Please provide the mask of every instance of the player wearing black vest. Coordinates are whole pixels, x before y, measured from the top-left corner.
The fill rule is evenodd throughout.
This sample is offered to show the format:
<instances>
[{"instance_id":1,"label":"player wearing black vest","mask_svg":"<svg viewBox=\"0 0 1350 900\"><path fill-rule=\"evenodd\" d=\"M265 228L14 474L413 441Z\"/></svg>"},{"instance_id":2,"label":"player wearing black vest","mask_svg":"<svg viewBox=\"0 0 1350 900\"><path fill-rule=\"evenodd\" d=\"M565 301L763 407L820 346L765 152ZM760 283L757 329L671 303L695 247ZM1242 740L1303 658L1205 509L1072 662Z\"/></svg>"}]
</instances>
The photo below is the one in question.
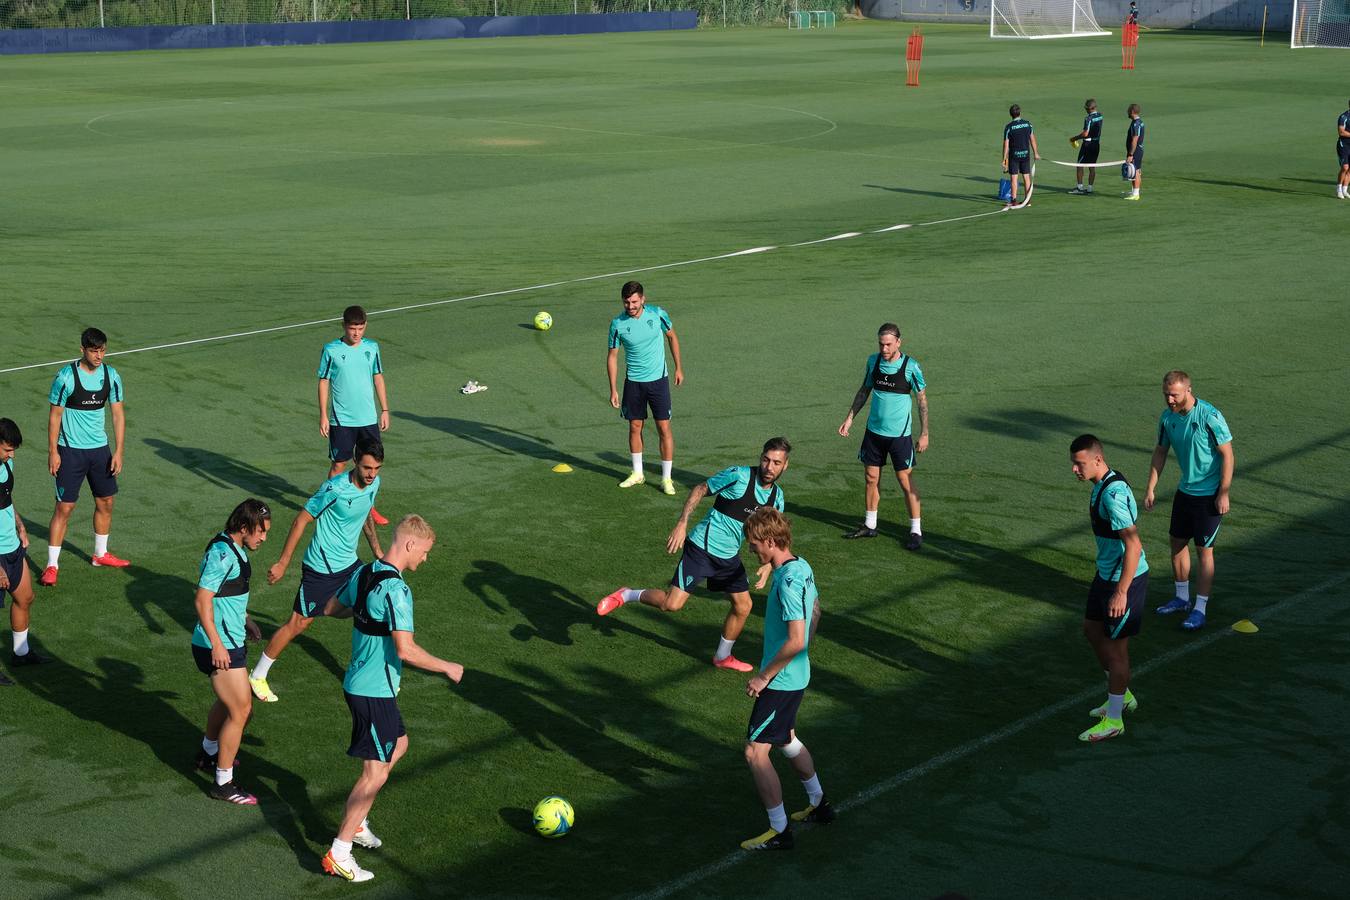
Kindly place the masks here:
<instances>
[{"instance_id":1,"label":"player wearing black vest","mask_svg":"<svg viewBox=\"0 0 1350 900\"><path fill-rule=\"evenodd\" d=\"M777 482L787 467L791 447L787 440L778 436L765 443L757 467L730 467L693 487L675 527L668 536L667 553L682 553L667 590L620 587L599 601L596 613L605 617L627 603L639 602L669 612L680 610L689 598L689 591L706 582L709 591L725 592L731 603L713 659L714 666L740 672L751 671L754 667L735 658L731 652L752 608L748 578L739 554L744 541L744 522L760 507L784 509L783 494ZM715 495L714 509L690 532L687 524L696 506L709 492ZM756 589L765 587L771 567L759 568Z\"/></svg>"},{"instance_id":2,"label":"player wearing black vest","mask_svg":"<svg viewBox=\"0 0 1350 900\"><path fill-rule=\"evenodd\" d=\"M1081 141L1077 161L1081 165L1076 169L1077 185L1070 193L1079 194L1088 194L1093 192L1096 170L1094 164L1098 161L1099 157L1103 118L1102 114L1098 111L1095 99L1089 98L1084 103L1085 117L1082 130L1069 137L1070 144L1075 145ZM1087 185L1083 184L1085 170L1087 174Z\"/></svg>"}]
</instances>

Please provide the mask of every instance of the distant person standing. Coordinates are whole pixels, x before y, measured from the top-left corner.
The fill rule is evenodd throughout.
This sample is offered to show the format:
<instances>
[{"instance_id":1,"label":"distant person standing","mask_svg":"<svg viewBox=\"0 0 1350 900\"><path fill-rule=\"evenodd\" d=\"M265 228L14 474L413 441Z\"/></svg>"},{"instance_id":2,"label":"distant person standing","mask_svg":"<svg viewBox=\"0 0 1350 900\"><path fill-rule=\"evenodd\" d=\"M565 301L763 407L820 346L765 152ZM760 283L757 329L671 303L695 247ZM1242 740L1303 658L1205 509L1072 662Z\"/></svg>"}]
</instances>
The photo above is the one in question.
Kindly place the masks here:
<instances>
[{"instance_id":1,"label":"distant person standing","mask_svg":"<svg viewBox=\"0 0 1350 900\"><path fill-rule=\"evenodd\" d=\"M1140 199L1144 153L1145 125L1141 117L1141 110L1138 103L1129 104L1127 111L1130 122L1127 129L1126 144L1126 162L1133 165L1134 169L1131 192L1124 199L1136 201Z\"/></svg>"},{"instance_id":2,"label":"distant person standing","mask_svg":"<svg viewBox=\"0 0 1350 900\"><path fill-rule=\"evenodd\" d=\"M1173 500L1170 528L1172 562L1176 592L1174 599L1155 610L1162 615L1187 612L1182 628L1193 631L1204 626L1215 570L1213 547L1224 516L1230 511L1229 493L1235 466L1231 432L1222 413L1215 406L1194 396L1189 374L1175 369L1163 375L1163 390L1166 407L1160 416L1157 444L1153 452L1145 499L1146 511L1154 508L1156 487L1170 448L1175 450L1181 475ZM1198 570L1193 603L1190 597L1190 560L1189 543L1195 542Z\"/></svg>"},{"instance_id":3,"label":"distant person standing","mask_svg":"<svg viewBox=\"0 0 1350 900\"><path fill-rule=\"evenodd\" d=\"M31 647L29 641L30 610L34 597L32 578L25 563L26 551L29 542L25 527L13 504L14 473L13 466L14 453L22 443L22 436L17 424L7 418L0 418L0 608L7 592L13 601L9 613L13 645L12 663L16 666L39 664L49 661ZM0 686L9 686L14 683L0 671Z\"/></svg>"},{"instance_id":4,"label":"distant person standing","mask_svg":"<svg viewBox=\"0 0 1350 900\"><path fill-rule=\"evenodd\" d=\"M1098 111L1095 99L1089 98L1084 103L1085 117L1082 130L1068 139L1071 145L1078 145L1078 153L1077 162L1079 166L1076 170L1077 185L1070 193L1079 194L1089 194L1093 192L1096 172L1095 164L1099 158L1101 136L1103 124L1103 115ZM1086 185L1084 183L1084 172L1088 175Z\"/></svg>"},{"instance_id":5,"label":"distant person standing","mask_svg":"<svg viewBox=\"0 0 1350 900\"><path fill-rule=\"evenodd\" d=\"M1350 199L1350 107L1339 116L1337 126L1337 153L1339 164L1339 176L1337 192L1338 199Z\"/></svg>"},{"instance_id":6,"label":"distant person standing","mask_svg":"<svg viewBox=\"0 0 1350 900\"><path fill-rule=\"evenodd\" d=\"M82 483L87 482L94 497L94 546L91 561L95 567L127 567L130 561L111 555L108 546L114 500L118 491L117 478L122 472L125 443L124 389L119 373L104 361L108 338L103 331L90 327L81 334L81 359L59 369L49 394L49 471L56 481L56 503L50 524L47 565L38 581L42 586L56 586L59 572L59 556ZM105 411L111 409L116 450L110 447L106 427Z\"/></svg>"},{"instance_id":7,"label":"distant person standing","mask_svg":"<svg viewBox=\"0 0 1350 900\"><path fill-rule=\"evenodd\" d=\"M674 384L681 385L684 379L679 343L669 315L659 306L646 306L643 284L629 280L621 289L623 312L611 321L606 362L611 404L629 424L629 444L632 466L632 473L619 484L622 489L645 483L643 464L643 429L649 408L656 422L661 460L661 491L670 496L677 494L672 477L674 442L670 423L672 407L670 383L662 340L668 342L675 367ZM617 382L619 348L624 349L626 372L621 399Z\"/></svg>"},{"instance_id":8,"label":"distant person standing","mask_svg":"<svg viewBox=\"0 0 1350 900\"><path fill-rule=\"evenodd\" d=\"M1131 0L1127 16L1126 24L1137 25L1139 24L1139 13L1136 0Z\"/></svg>"},{"instance_id":9,"label":"distant person standing","mask_svg":"<svg viewBox=\"0 0 1350 900\"><path fill-rule=\"evenodd\" d=\"M1018 192L1018 174L1022 175L1029 203L1032 186L1032 162L1040 158L1032 124L1021 117L1020 105L1014 104L1008 109L1012 120L1005 126L1002 147L1002 163L1004 170L1008 172L1011 183L1011 198L1006 207L1010 209L1017 206Z\"/></svg>"},{"instance_id":10,"label":"distant person standing","mask_svg":"<svg viewBox=\"0 0 1350 900\"><path fill-rule=\"evenodd\" d=\"M330 479L343 472L358 440L363 437L378 444L382 442L382 433L390 427L390 414L379 344L364 337L367 326L367 314L360 305L346 307L343 314L343 336L324 345L318 368L318 396L321 434L329 439ZM373 508L370 516L375 525L385 526L389 521ZM376 398L380 407L377 415Z\"/></svg>"}]
</instances>

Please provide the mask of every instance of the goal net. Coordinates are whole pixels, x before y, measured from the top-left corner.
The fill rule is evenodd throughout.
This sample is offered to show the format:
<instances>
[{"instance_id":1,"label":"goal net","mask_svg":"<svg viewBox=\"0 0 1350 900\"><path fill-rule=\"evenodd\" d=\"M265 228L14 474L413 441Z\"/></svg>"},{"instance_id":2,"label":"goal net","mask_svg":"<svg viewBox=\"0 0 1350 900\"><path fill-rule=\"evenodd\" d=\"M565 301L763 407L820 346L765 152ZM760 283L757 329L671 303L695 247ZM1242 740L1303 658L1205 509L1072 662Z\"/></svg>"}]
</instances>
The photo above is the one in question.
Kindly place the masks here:
<instances>
[{"instance_id":1,"label":"goal net","mask_svg":"<svg viewBox=\"0 0 1350 900\"><path fill-rule=\"evenodd\" d=\"M1294 0L1291 34L1291 47L1330 47L1345 48L1350 47L1350 0Z\"/></svg>"},{"instance_id":2,"label":"goal net","mask_svg":"<svg viewBox=\"0 0 1350 900\"><path fill-rule=\"evenodd\" d=\"M995 38L1016 38L1039 39L1109 34L1096 21L1090 0L991 0L990 37Z\"/></svg>"}]
</instances>

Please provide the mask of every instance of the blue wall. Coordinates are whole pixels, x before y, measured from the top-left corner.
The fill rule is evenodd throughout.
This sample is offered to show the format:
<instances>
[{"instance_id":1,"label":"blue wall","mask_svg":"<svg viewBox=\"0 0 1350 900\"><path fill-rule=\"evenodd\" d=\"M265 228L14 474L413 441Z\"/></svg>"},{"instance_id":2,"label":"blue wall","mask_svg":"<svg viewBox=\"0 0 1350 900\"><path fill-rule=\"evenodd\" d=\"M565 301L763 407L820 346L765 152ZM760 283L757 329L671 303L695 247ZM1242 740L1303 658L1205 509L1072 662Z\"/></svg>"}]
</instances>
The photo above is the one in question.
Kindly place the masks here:
<instances>
[{"instance_id":1,"label":"blue wall","mask_svg":"<svg viewBox=\"0 0 1350 900\"><path fill-rule=\"evenodd\" d=\"M19 54L267 46L481 37L530 36L691 29L697 27L697 14L692 10L664 12L454 18L262 24L160 26L71 29L22 29L0 30L0 54Z\"/></svg>"}]
</instances>

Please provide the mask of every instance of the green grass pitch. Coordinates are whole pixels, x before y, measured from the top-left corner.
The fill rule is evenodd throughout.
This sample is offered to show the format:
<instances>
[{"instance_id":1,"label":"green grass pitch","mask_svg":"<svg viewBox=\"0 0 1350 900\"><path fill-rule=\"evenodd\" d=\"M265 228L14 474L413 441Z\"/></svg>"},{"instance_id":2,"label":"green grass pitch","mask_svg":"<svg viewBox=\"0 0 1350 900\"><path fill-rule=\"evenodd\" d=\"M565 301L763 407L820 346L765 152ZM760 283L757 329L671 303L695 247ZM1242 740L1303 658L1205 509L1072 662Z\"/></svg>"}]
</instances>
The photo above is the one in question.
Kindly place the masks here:
<instances>
[{"instance_id":1,"label":"green grass pitch","mask_svg":"<svg viewBox=\"0 0 1350 900\"><path fill-rule=\"evenodd\" d=\"M363 897L683 894L733 897L813 892L906 897L1335 897L1350 859L1346 721L1348 456L1345 273L1350 204L1334 200L1333 124L1347 97L1342 54L1258 44L1255 36L1145 33L1134 73L1120 72L1118 38L992 42L977 28L928 28L921 88L903 88L904 24L867 22L804 35L785 29L6 59L0 105L4 370L75 356L81 327L99 324L119 351L331 318L350 302L376 310L489 295L373 317L395 411L380 507L426 514L441 537L430 562L413 576L421 644L468 667L462 686L407 673L401 700L412 746L371 815L387 847L357 857L378 876ZM279 511L254 572L273 562L292 516L326 471L315 411L314 363L332 323L110 358L127 382L128 451L111 546L136 564L125 571L91 570L88 494L73 518L59 589L39 591L31 634L60 664L11 672L21 684L0 694L0 897L345 896L351 889L317 870L356 771L338 679L348 655L349 624L320 620L272 670L281 703L255 707L237 777L262 800L255 810L210 803L190 766L211 694L187 652L200 550L238 499L258 494ZM801 554L816 568L825 610L800 727L829 794L849 808L833 827L803 833L795 852L726 862L738 842L764 821L743 763L744 679L708 666L725 604L699 595L677 616L634 607L598 621L591 604L617 585L661 586L674 566L662 547L682 500L614 487L627 466L623 426L606 402L603 340L625 276L579 279L769 246L773 251L642 272L650 300L670 310L685 350L687 383L674 392L680 490L784 433L796 446L783 483ZM1140 707L1123 739L1091 748L1074 740L1093 701L1055 706L1101 683L1078 625L1092 564L1085 489L1068 472L1067 441L1092 429L1141 492L1161 404L1160 373L1182 366L1233 425L1238 466L1208 630L1192 637L1151 616L1132 647ZM856 441L835 434L882 321L898 320L931 385L932 444L917 470L929 543L906 554L899 491L885 483L881 538L860 545L838 539L862 514ZM1030 210L927 225L993 211L1005 109L1020 102L1047 159L1068 159L1086 95L1107 114L1103 159L1119 158L1127 103L1140 102L1149 128L1143 202L1121 203L1119 173L1103 170L1096 197L1067 196L1072 171L1044 162ZM0 373L0 411L24 427L16 500L41 561L51 503L43 443L51 365ZM1162 508L1141 518L1156 602L1168 597L1166 511L1177 470L1168 464ZM575 833L551 843L528 834L528 808L555 791L577 807ZM269 633L288 613L299 563L276 588L256 582L251 611ZM737 653L757 660L762 627L758 604ZM1246 616L1262 625L1259 635L1214 637ZM541 308L556 319L548 334L525 327ZM491 388L468 398L455 389L471 378ZM790 808L801 791L781 765Z\"/></svg>"}]
</instances>

